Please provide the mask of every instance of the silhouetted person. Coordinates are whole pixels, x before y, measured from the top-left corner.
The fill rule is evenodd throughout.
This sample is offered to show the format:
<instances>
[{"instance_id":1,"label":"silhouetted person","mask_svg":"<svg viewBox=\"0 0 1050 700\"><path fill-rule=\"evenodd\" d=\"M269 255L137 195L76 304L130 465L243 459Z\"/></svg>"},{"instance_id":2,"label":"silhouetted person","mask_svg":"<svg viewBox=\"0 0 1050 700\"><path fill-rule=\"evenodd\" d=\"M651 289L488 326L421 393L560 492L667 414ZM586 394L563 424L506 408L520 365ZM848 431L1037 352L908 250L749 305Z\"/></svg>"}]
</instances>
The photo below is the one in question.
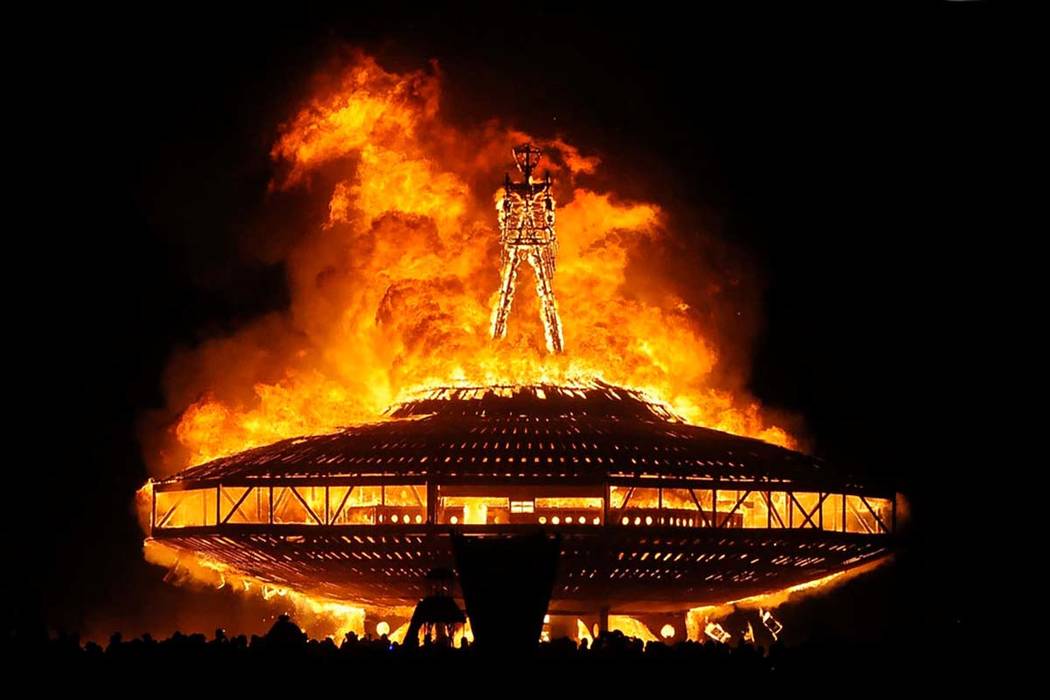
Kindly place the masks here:
<instances>
[{"instance_id":1,"label":"silhouetted person","mask_svg":"<svg viewBox=\"0 0 1050 700\"><path fill-rule=\"evenodd\" d=\"M285 614L281 614L277 620L266 635L265 638L267 645L277 648L295 648L304 646L307 640L307 635Z\"/></svg>"}]
</instances>

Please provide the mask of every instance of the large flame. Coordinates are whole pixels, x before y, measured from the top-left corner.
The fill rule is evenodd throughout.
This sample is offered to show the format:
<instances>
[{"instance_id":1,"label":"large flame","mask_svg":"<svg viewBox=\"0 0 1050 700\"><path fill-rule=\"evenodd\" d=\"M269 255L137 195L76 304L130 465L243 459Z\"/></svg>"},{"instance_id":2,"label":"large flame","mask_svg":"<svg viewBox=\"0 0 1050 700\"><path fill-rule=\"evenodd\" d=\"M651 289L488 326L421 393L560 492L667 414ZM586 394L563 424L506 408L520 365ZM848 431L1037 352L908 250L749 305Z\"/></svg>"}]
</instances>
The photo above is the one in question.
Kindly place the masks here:
<instances>
[{"instance_id":1,"label":"large flame","mask_svg":"<svg viewBox=\"0 0 1050 700\"><path fill-rule=\"evenodd\" d=\"M756 402L713 382L720 352L695 306L718 285L712 280L694 279L685 284L645 277L646 293L639 293L628 269L647 251L674 239L664 209L657 203L624 201L613 192L588 188L601 163L560 139L541 139L492 122L471 130L447 124L439 110L440 78L433 72L391 73L365 54L357 54L343 73L319 90L282 128L271 154L279 171L272 188L275 193L306 188L326 198L323 219L300 237L286 258L292 305L287 311L262 318L230 336L213 340L178 358L169 373L169 410L176 419L150 457L158 474L287 437L329 431L348 424L377 419L383 410L413 390L441 384L604 381L641 390L663 401L690 422L790 446L791 436L762 418ZM527 139L542 145L555 180L560 247L555 285L565 330L566 353L548 355L529 279L522 280L507 339L494 343L489 337L490 314L497 291L499 246L494 202L514 144Z\"/></svg>"}]
</instances>

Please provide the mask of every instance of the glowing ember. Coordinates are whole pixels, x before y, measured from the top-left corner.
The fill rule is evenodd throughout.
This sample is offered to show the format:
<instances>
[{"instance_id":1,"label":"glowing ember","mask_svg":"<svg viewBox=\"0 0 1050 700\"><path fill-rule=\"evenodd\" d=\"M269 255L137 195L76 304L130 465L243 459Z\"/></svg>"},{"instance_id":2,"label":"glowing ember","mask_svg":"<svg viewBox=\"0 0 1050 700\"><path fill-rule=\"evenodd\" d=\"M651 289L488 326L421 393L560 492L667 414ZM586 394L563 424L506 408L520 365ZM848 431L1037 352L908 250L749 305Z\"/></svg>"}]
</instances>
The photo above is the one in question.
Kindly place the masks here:
<instances>
[{"instance_id":1,"label":"glowing ember","mask_svg":"<svg viewBox=\"0 0 1050 700\"><path fill-rule=\"evenodd\" d=\"M764 610L760 608L759 613L760 618L763 624L770 633L774 640L778 640L780 632L783 630L783 625L773 617L772 613L768 610Z\"/></svg>"},{"instance_id":2,"label":"glowing ember","mask_svg":"<svg viewBox=\"0 0 1050 700\"><path fill-rule=\"evenodd\" d=\"M705 635L717 642L726 643L730 641L732 637L719 623L708 622L705 626L704 631Z\"/></svg>"}]
</instances>

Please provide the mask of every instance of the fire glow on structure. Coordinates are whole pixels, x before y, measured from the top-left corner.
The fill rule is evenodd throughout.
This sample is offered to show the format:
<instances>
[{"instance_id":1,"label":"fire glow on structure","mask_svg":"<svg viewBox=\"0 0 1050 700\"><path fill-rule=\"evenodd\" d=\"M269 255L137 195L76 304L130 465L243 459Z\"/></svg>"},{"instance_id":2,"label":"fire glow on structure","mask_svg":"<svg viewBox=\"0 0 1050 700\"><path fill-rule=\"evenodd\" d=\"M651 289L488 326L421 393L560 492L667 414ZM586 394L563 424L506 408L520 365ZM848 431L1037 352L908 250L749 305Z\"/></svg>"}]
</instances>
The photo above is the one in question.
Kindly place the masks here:
<instances>
[{"instance_id":1,"label":"fire glow on structure","mask_svg":"<svg viewBox=\"0 0 1050 700\"><path fill-rule=\"evenodd\" d=\"M429 570L452 566L447 533L492 534L554 529L574 545L562 556L551 612L573 636L602 623L656 639L648 629L686 629L691 639L732 637L719 623L730 600L759 610L751 630L780 635L779 623L769 611L779 601L885 560L898 519L898 498L888 484L865 482L792 450L794 438L765 419L756 402L715 382L719 353L695 305L718 306L692 283L678 287L673 275L648 279L650 295L631 293L630 264L673 237L657 203L631 203L583 184L601 164L560 139L539 139L493 122L469 131L450 126L440 118L438 78L427 73L393 74L359 54L285 125L271 154L283 172L272 187L278 193L305 184L330 192L322 222L287 252L292 307L176 359L168 376L173 428L148 435L156 476L138 494L149 558L192 579L285 600L301 614L333 619L332 632L365 631L370 614L401 631ZM515 284L523 261L535 276L540 315L511 314ZM524 179L491 193L491 176L504 166L510 152ZM540 157L540 143L559 178L532 179ZM561 250L558 302L553 279L557 249ZM555 236L555 187L560 191L559 236ZM571 325L570 344L563 339L560 310ZM491 203L496 200L498 237L492 227Z\"/></svg>"}]
</instances>

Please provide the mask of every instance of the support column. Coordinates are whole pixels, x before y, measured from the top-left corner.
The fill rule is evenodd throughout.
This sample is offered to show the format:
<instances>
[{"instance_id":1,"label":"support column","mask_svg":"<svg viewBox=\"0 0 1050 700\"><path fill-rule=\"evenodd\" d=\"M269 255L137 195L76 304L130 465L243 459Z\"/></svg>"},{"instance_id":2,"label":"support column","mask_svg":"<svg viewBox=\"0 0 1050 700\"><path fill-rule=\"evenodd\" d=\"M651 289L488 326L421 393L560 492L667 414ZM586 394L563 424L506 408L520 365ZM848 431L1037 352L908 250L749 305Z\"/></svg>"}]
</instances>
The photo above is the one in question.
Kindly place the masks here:
<instances>
[{"instance_id":1,"label":"support column","mask_svg":"<svg viewBox=\"0 0 1050 700\"><path fill-rule=\"evenodd\" d=\"M433 478L428 478L426 485L426 494L427 498L426 509L426 522L431 525L435 524L437 509L437 499L438 495L437 486Z\"/></svg>"}]
</instances>

